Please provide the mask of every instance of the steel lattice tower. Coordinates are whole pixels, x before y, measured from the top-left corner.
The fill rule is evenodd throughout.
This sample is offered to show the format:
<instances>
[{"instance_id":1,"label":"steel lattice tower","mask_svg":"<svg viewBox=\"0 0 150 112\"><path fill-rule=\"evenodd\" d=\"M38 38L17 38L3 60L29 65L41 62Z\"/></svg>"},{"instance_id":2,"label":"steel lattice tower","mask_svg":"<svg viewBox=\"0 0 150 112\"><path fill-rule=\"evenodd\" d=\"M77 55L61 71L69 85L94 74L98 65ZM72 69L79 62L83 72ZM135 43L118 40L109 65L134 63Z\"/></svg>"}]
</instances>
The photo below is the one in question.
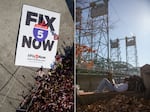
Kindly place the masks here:
<instances>
[{"instance_id":1,"label":"steel lattice tower","mask_svg":"<svg viewBox=\"0 0 150 112\"><path fill-rule=\"evenodd\" d=\"M127 37L125 38L126 42L126 57L127 69L127 73L130 74L132 74L130 73L131 71L133 75L134 74L137 74L138 72L138 68L137 70L138 65L137 52L136 41L136 37L134 36L130 37ZM129 68L128 64L130 64L134 67L132 68L133 69Z\"/></svg>"},{"instance_id":2,"label":"steel lattice tower","mask_svg":"<svg viewBox=\"0 0 150 112\"><path fill-rule=\"evenodd\" d=\"M78 44L78 47L83 48L82 50L83 51L82 54L79 54L77 59L79 64L82 61L80 60L90 61L94 61L95 65L98 66L102 66L106 68L107 70L109 67L109 63L110 59L109 52L110 52L109 47L109 36L108 17L108 0L103 0L91 1L89 0L88 2L85 0L81 1L77 0L76 17L76 44ZM86 46L88 48L85 50L83 50ZM100 64L102 65L99 65Z\"/></svg>"},{"instance_id":3,"label":"steel lattice tower","mask_svg":"<svg viewBox=\"0 0 150 112\"><path fill-rule=\"evenodd\" d=\"M121 68L120 70L121 56L120 44L120 40L118 39L114 39L116 40L110 40L110 58L112 63L112 67L114 71L120 72Z\"/></svg>"}]
</instances>

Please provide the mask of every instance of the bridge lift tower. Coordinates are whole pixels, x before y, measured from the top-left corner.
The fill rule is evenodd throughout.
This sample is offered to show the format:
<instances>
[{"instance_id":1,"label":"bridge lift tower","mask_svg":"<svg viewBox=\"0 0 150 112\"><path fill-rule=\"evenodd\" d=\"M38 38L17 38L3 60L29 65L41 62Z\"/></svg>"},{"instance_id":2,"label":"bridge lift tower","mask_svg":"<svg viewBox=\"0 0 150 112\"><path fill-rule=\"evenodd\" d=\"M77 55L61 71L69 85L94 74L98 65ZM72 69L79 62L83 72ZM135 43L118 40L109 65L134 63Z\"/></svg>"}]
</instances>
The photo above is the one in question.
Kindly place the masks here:
<instances>
[{"instance_id":1,"label":"bridge lift tower","mask_svg":"<svg viewBox=\"0 0 150 112\"><path fill-rule=\"evenodd\" d=\"M119 72L117 73L121 73L131 75L137 75L139 74L138 65L137 48L136 41L136 37L134 36L130 37L128 37L116 39L114 40L110 40L110 54L111 64L113 68L113 70ZM122 54L121 56L122 52L124 54L123 56L125 55L126 58L123 62L122 58ZM122 44L120 45L120 41L124 41L126 43L122 45ZM125 48L125 50L122 49Z\"/></svg>"},{"instance_id":2,"label":"bridge lift tower","mask_svg":"<svg viewBox=\"0 0 150 112\"><path fill-rule=\"evenodd\" d=\"M76 17L76 43L79 49L78 49L79 51L80 47L86 46L91 49L92 50L90 50L86 52L83 50L81 50L81 51L77 58L77 63L79 63L79 65L82 61L83 60L87 62L89 61L93 61L94 62L94 66L102 67L107 70L109 69L110 53L109 40L109 36L108 9L108 0L89 0L87 3L87 0L77 0Z\"/></svg>"},{"instance_id":3,"label":"bridge lift tower","mask_svg":"<svg viewBox=\"0 0 150 112\"><path fill-rule=\"evenodd\" d=\"M138 63L137 50L136 41L136 37L134 36L130 37L127 37L125 38L126 42L126 63L130 63L133 67L131 70L128 65L127 68L127 73L129 74L133 73L131 74L137 75L139 71L138 70Z\"/></svg>"},{"instance_id":4,"label":"bridge lift tower","mask_svg":"<svg viewBox=\"0 0 150 112\"><path fill-rule=\"evenodd\" d=\"M116 39L114 40L110 40L110 53L111 65L114 71L121 72L120 70L122 69L120 69L121 65L120 67L121 59L121 54L120 43L120 39Z\"/></svg>"}]
</instances>

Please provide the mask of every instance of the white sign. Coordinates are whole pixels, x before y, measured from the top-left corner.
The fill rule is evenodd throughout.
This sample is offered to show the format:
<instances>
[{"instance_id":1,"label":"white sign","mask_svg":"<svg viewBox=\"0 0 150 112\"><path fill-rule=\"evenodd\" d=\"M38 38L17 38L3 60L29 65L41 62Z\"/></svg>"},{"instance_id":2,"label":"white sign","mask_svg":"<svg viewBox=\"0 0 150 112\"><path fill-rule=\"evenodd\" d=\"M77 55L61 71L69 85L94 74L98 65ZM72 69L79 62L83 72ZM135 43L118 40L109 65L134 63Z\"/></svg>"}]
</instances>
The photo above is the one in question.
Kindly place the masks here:
<instances>
[{"instance_id":1,"label":"white sign","mask_svg":"<svg viewBox=\"0 0 150 112\"><path fill-rule=\"evenodd\" d=\"M17 44L16 53L15 65L22 66L36 67L40 67L43 66L43 68L50 68L50 66L55 60L55 56L57 51L58 37L59 33L60 17L60 13L58 13L35 7L26 5L23 5L19 31Z\"/></svg>"}]
</instances>

